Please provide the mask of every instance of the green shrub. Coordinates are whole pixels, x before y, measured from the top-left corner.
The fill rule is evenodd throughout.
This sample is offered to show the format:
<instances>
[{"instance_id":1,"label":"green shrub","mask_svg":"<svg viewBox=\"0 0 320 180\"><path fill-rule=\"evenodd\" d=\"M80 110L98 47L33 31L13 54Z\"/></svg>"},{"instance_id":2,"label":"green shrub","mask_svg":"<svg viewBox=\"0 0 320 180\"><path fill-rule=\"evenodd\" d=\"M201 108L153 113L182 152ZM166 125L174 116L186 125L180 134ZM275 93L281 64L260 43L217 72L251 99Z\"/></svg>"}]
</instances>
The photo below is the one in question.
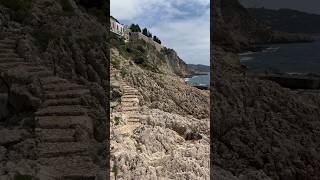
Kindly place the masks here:
<instances>
[{"instance_id":1,"label":"green shrub","mask_svg":"<svg viewBox=\"0 0 320 180\"><path fill-rule=\"evenodd\" d=\"M114 118L115 122L115 125L120 125L120 117L116 117Z\"/></svg>"},{"instance_id":2,"label":"green shrub","mask_svg":"<svg viewBox=\"0 0 320 180\"><path fill-rule=\"evenodd\" d=\"M124 77L128 74L127 70L124 68L122 68L120 72L121 76Z\"/></svg>"},{"instance_id":3,"label":"green shrub","mask_svg":"<svg viewBox=\"0 0 320 180\"><path fill-rule=\"evenodd\" d=\"M111 63L116 69L120 69L120 61L117 59L111 59Z\"/></svg>"},{"instance_id":4,"label":"green shrub","mask_svg":"<svg viewBox=\"0 0 320 180\"><path fill-rule=\"evenodd\" d=\"M138 49L141 53L145 53L145 48L144 50L143 46L139 45L137 47L137 51Z\"/></svg>"},{"instance_id":5,"label":"green shrub","mask_svg":"<svg viewBox=\"0 0 320 180\"><path fill-rule=\"evenodd\" d=\"M146 64L146 61L144 57L137 57L133 59L134 63L138 65L141 65Z\"/></svg>"},{"instance_id":6,"label":"green shrub","mask_svg":"<svg viewBox=\"0 0 320 180\"><path fill-rule=\"evenodd\" d=\"M114 173L115 178L117 178L118 174L118 168L115 164L112 168L112 172Z\"/></svg>"}]
</instances>

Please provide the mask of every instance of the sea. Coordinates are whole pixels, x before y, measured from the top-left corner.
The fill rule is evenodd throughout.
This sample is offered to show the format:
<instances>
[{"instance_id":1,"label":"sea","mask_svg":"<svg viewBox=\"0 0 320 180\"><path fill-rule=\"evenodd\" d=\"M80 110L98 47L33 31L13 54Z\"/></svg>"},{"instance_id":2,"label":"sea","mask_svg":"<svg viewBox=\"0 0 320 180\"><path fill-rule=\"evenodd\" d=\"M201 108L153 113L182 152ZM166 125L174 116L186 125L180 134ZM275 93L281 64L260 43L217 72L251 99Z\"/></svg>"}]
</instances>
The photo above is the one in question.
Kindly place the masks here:
<instances>
[{"instance_id":1,"label":"sea","mask_svg":"<svg viewBox=\"0 0 320 180\"><path fill-rule=\"evenodd\" d=\"M209 87L210 85L210 73L208 72L206 73L205 73L202 75L196 75L189 78L185 78L186 83L190 85L196 85Z\"/></svg>"},{"instance_id":2,"label":"sea","mask_svg":"<svg viewBox=\"0 0 320 180\"><path fill-rule=\"evenodd\" d=\"M267 72L272 73L303 74L310 73L320 74L320 40L309 43L303 43L281 44L276 44L266 45L262 46L263 50L259 52L248 52L239 54L241 63L247 66L249 72L256 73L263 73Z\"/></svg>"}]
</instances>

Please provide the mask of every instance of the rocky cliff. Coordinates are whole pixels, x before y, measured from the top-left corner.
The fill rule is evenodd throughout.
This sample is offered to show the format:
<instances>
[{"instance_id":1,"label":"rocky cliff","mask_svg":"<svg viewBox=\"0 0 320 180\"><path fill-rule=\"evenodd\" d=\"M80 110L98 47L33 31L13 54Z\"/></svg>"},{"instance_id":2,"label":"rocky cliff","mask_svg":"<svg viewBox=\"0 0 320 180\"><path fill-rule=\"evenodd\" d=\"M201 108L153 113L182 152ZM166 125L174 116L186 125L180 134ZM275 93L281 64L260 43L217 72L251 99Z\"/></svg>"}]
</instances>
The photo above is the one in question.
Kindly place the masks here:
<instances>
[{"instance_id":1,"label":"rocky cliff","mask_svg":"<svg viewBox=\"0 0 320 180\"><path fill-rule=\"evenodd\" d=\"M262 8L250 8L249 11L258 21L271 27L275 30L284 32L297 33L316 33L316 34L320 32L320 15L316 14L307 13L295 10L287 9L280 9L278 10Z\"/></svg>"},{"instance_id":2,"label":"rocky cliff","mask_svg":"<svg viewBox=\"0 0 320 180\"><path fill-rule=\"evenodd\" d=\"M106 118L108 107L107 99L108 79L108 50L106 40L108 35L100 11L96 9L95 11L81 1L28 0L28 1L14 0L10 1L0 1L0 77L1 81L0 132L1 137L6 137L0 143L1 154L0 159L0 179L48 179L93 178L104 179L108 169L106 160L107 156L106 129L107 125Z\"/></svg>"},{"instance_id":3,"label":"rocky cliff","mask_svg":"<svg viewBox=\"0 0 320 180\"><path fill-rule=\"evenodd\" d=\"M176 51L172 49L164 47L159 51L154 45L147 42L142 39L131 38L129 43L124 43L123 40L117 38L113 36L111 40L111 45L113 48L117 48L120 53L126 57L130 57L134 63L147 70L150 70L154 72L158 72L167 73L173 75L177 75L181 77L184 77L192 73L192 71L182 59L178 55ZM117 66L118 62L112 61L113 65Z\"/></svg>"},{"instance_id":4,"label":"rocky cliff","mask_svg":"<svg viewBox=\"0 0 320 180\"><path fill-rule=\"evenodd\" d=\"M280 87L278 84L268 81L259 80L245 75L245 70L241 65L239 61L239 57L233 53L240 43L239 41L226 47L225 42L234 42L232 33L236 30L228 28L224 21L219 1L216 1L211 8L212 14L213 26L222 27L221 29L213 28L213 34L211 54L211 65L212 69L211 76L212 81L211 88L211 136L212 140L211 149L211 179L242 180L260 179L263 180L283 180L287 179L306 180L315 180L319 178L320 161L319 154L319 130L320 126L319 115L319 93L313 93L294 91ZM230 10L237 12L239 3L235 3L234 9L230 3Z\"/></svg>"},{"instance_id":5,"label":"rocky cliff","mask_svg":"<svg viewBox=\"0 0 320 180\"><path fill-rule=\"evenodd\" d=\"M256 44L277 43L305 42L309 42L313 40L311 36L304 34L299 34L284 32L275 31L270 27L266 26L263 22L258 21L249 11L240 4L238 0L217 0L214 2L218 8L217 12L212 12L214 17L215 16L219 18L211 20L215 22L211 29L212 29L213 37L215 44L219 45L229 51L241 52L244 51L256 51Z\"/></svg>"}]
</instances>

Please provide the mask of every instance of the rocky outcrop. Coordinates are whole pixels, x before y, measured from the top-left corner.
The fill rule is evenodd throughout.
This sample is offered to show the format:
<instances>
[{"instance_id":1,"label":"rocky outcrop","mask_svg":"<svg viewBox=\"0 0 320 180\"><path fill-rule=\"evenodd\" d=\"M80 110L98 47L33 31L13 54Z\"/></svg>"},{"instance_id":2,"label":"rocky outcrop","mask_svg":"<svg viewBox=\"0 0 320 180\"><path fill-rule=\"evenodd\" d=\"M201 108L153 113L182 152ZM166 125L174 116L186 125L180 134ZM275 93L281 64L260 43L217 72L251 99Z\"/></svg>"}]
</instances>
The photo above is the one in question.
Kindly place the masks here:
<instances>
[{"instance_id":1,"label":"rocky outcrop","mask_svg":"<svg viewBox=\"0 0 320 180\"><path fill-rule=\"evenodd\" d=\"M94 179L106 179L107 169L106 126L106 113L107 109L106 90L108 88L107 59L105 28L92 16L88 15L86 11L80 9L76 3L71 0L65 2L71 4L67 7L59 1L45 1L37 0L31 2L26 10L25 3L19 4L18 9L13 9L14 3L5 8L0 4L0 17L1 21L0 44L0 134L3 139L0 143L0 179L75 179L79 178ZM23 11L25 17L20 16Z\"/></svg>"},{"instance_id":2,"label":"rocky outcrop","mask_svg":"<svg viewBox=\"0 0 320 180\"><path fill-rule=\"evenodd\" d=\"M90 109L90 99L93 99L90 90L78 84L72 83L67 80L58 77L45 67L27 61L19 56L15 51L16 40L8 38L0 41L1 50L0 57L0 65L2 85L7 90L2 92L5 98L0 112L8 112L3 114L0 133L2 137L6 137L1 141L0 146L3 150L2 154L0 170L2 179L9 179L20 175L47 179L50 178L69 178L73 177L94 178L103 177L101 172L106 171L102 165L104 161L102 155L98 153L103 147L103 141L97 126L102 123L96 117L95 110ZM101 159L97 163L96 159Z\"/></svg>"},{"instance_id":3,"label":"rocky outcrop","mask_svg":"<svg viewBox=\"0 0 320 180\"><path fill-rule=\"evenodd\" d=\"M234 52L234 46L225 47L221 48L223 42L219 43L219 39L212 39L211 68L211 110L212 114L211 119L211 153L215 155L211 157L211 179L225 179L240 180L255 179L272 180L295 179L316 180L320 176L319 171L320 167L319 148L319 131L320 125L319 118L319 100L320 96L318 92L306 93L283 88L276 83L246 76L245 70L241 65L237 56ZM219 21L220 16L215 16L211 18L215 22L222 23L221 26L226 26L221 19ZM219 8L215 6L213 14L218 14ZM228 35L224 38L232 37L232 35ZM227 31L219 33L227 33Z\"/></svg>"},{"instance_id":4,"label":"rocky outcrop","mask_svg":"<svg viewBox=\"0 0 320 180\"><path fill-rule=\"evenodd\" d=\"M275 30L277 31L295 33L311 33L311 34L320 32L320 24L319 26L320 19L320 15L316 14L309 13L303 12L297 10L289 9L282 9L274 10L276 9L258 8L250 8L249 11L258 21L271 27Z\"/></svg>"},{"instance_id":5,"label":"rocky outcrop","mask_svg":"<svg viewBox=\"0 0 320 180\"><path fill-rule=\"evenodd\" d=\"M124 48L123 42L114 36L111 40L111 47L117 49L121 55L132 59L134 63L138 65L142 68L146 70L152 71L156 73L164 73L172 75L177 75L181 77L185 77L193 73L186 63L180 58L175 50L169 48L163 47L160 51L154 47L153 43L148 42L143 40L144 39L131 38ZM114 66L114 67L118 66L119 62L118 58L114 58L111 62Z\"/></svg>"},{"instance_id":6,"label":"rocky outcrop","mask_svg":"<svg viewBox=\"0 0 320 180\"><path fill-rule=\"evenodd\" d=\"M309 42L314 40L311 36L304 34L299 34L284 32L275 31L261 22L257 21L255 17L245 8L240 4L238 0L218 0L212 3L212 12L214 25L212 26L213 40L214 43L228 51L236 52L251 51L257 51L256 44L277 43Z\"/></svg>"},{"instance_id":7,"label":"rocky outcrop","mask_svg":"<svg viewBox=\"0 0 320 180\"><path fill-rule=\"evenodd\" d=\"M182 77L186 77L188 75L192 73L192 71L188 66L177 54L173 49L164 48L162 53L166 54L165 55L165 58L169 67L170 70L177 75Z\"/></svg>"},{"instance_id":8,"label":"rocky outcrop","mask_svg":"<svg viewBox=\"0 0 320 180\"><path fill-rule=\"evenodd\" d=\"M111 114L111 173L110 175L111 179L130 179L134 178L141 179L209 179L209 92L200 90L186 85L183 79L173 73L169 74L157 73L143 68L136 64L128 57L121 55L117 49L111 49L111 60L119 60L119 70L112 68L112 91L117 92L120 88L120 98L116 98L116 96L112 99L116 105L112 107ZM120 103L116 102L120 99Z\"/></svg>"}]
</instances>

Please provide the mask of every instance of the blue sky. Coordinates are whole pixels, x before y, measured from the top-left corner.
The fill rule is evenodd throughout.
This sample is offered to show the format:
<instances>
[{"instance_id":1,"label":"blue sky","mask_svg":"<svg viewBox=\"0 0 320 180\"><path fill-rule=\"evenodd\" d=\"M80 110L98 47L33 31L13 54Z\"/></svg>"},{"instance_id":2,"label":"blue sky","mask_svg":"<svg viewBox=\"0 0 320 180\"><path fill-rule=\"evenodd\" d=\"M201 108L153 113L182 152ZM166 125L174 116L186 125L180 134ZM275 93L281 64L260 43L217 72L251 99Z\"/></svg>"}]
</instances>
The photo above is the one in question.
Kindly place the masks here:
<instances>
[{"instance_id":1,"label":"blue sky","mask_svg":"<svg viewBox=\"0 0 320 180\"><path fill-rule=\"evenodd\" d=\"M180 57L186 62L192 64L201 64L210 65L210 0L111 0L111 14L124 24L138 23L142 27L146 27L150 30L152 34L158 36L166 47L175 49Z\"/></svg>"}]
</instances>

